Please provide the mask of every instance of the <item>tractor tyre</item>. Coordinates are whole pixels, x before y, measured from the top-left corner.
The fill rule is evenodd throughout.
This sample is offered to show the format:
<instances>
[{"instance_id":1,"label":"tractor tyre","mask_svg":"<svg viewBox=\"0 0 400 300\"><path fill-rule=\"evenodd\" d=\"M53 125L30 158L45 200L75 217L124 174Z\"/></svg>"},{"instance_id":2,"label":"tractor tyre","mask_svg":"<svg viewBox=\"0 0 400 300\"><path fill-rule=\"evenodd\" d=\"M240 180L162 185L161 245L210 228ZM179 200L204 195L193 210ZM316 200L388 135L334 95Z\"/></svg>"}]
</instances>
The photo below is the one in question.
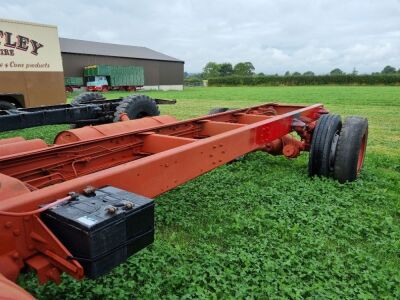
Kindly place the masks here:
<instances>
[{"instance_id":1,"label":"tractor tyre","mask_svg":"<svg viewBox=\"0 0 400 300\"><path fill-rule=\"evenodd\" d=\"M225 112L231 110L230 108L215 108L211 109L208 113L208 115L211 115L220 113Z\"/></svg>"},{"instance_id":2,"label":"tractor tyre","mask_svg":"<svg viewBox=\"0 0 400 300\"><path fill-rule=\"evenodd\" d=\"M101 100L105 98L100 94L95 92L85 92L87 93L83 93L77 96L71 101L71 105L74 106L78 106L88 104L95 100ZM73 129L80 128L84 126L85 125L77 124L70 124L70 128Z\"/></svg>"},{"instance_id":3,"label":"tractor tyre","mask_svg":"<svg viewBox=\"0 0 400 300\"><path fill-rule=\"evenodd\" d=\"M309 157L308 168L308 172L311 177L315 175L328 177L332 175L336 148L337 143L342 126L341 117L337 115L327 114L323 114L318 120L315 127L312 138Z\"/></svg>"},{"instance_id":4,"label":"tractor tyre","mask_svg":"<svg viewBox=\"0 0 400 300\"><path fill-rule=\"evenodd\" d=\"M91 103L94 100L102 100L105 98L100 93L92 92L86 92L77 96L71 101L71 105L73 106L77 106Z\"/></svg>"},{"instance_id":5,"label":"tractor tyre","mask_svg":"<svg viewBox=\"0 0 400 300\"><path fill-rule=\"evenodd\" d=\"M366 150L368 135L368 121L366 118L355 116L351 116L346 118L344 125L339 136L334 164L333 177L341 183L345 183L347 181L355 181L362 168Z\"/></svg>"},{"instance_id":6,"label":"tractor tyre","mask_svg":"<svg viewBox=\"0 0 400 300\"><path fill-rule=\"evenodd\" d=\"M7 110L16 109L16 108L15 104L11 103L7 101L0 101L0 110Z\"/></svg>"},{"instance_id":7,"label":"tractor tyre","mask_svg":"<svg viewBox=\"0 0 400 300\"><path fill-rule=\"evenodd\" d=\"M114 122L119 122L122 114L127 114L130 120L151 116L156 116L161 115L157 104L154 100L147 96L143 95L132 95L124 98L119 105L118 105L114 114Z\"/></svg>"}]
</instances>

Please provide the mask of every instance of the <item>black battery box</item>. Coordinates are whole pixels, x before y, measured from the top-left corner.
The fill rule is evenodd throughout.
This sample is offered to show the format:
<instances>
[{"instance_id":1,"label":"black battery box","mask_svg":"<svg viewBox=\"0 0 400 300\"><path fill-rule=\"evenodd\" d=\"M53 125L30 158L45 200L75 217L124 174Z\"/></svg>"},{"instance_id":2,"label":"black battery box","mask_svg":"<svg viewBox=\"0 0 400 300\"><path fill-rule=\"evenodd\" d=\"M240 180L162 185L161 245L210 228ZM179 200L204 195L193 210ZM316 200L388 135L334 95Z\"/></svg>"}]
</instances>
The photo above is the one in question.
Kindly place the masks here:
<instances>
[{"instance_id":1,"label":"black battery box","mask_svg":"<svg viewBox=\"0 0 400 300\"><path fill-rule=\"evenodd\" d=\"M86 278L95 278L108 272L116 266L123 262L130 256L152 243L154 239L154 201L145 197L113 187L109 186L97 190L87 195L78 195L72 200L46 210L41 215L42 220L71 253L73 257L79 261L84 269Z\"/></svg>"}]
</instances>

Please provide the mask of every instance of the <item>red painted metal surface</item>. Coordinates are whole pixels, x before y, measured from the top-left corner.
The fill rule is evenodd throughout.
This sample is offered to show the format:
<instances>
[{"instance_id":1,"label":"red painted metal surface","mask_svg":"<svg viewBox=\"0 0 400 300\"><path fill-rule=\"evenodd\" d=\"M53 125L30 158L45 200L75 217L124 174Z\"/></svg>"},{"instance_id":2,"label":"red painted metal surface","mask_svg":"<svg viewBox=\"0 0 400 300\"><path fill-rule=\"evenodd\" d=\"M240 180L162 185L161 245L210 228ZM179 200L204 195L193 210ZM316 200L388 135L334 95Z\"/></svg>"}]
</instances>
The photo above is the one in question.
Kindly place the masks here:
<instances>
[{"instance_id":1,"label":"red painted metal surface","mask_svg":"<svg viewBox=\"0 0 400 300\"><path fill-rule=\"evenodd\" d=\"M39 139L33 139L31 140L25 140L12 142L1 145L0 146L0 157L5 156L18 154L16 153L22 153L31 151L39 149L47 148L48 146L43 140Z\"/></svg>"},{"instance_id":2,"label":"red painted metal surface","mask_svg":"<svg viewBox=\"0 0 400 300\"><path fill-rule=\"evenodd\" d=\"M26 140L22 137L12 137L14 138L10 138L2 139L0 141L0 146L3 145L4 145L17 142L25 141Z\"/></svg>"},{"instance_id":3,"label":"red painted metal surface","mask_svg":"<svg viewBox=\"0 0 400 300\"><path fill-rule=\"evenodd\" d=\"M174 117L168 116L156 116L154 117L150 117L134 120L129 120L129 118L120 122L95 126L87 126L77 129L73 129L61 132L56 137L54 143L59 145L73 142L89 140L102 137L119 134L126 133L136 130L142 130L157 126L173 123L178 121Z\"/></svg>"},{"instance_id":4,"label":"red painted metal surface","mask_svg":"<svg viewBox=\"0 0 400 300\"><path fill-rule=\"evenodd\" d=\"M51 203L66 196L71 192L82 192L85 187L90 186L97 188L110 185L152 198L234 159L244 154L257 150L262 150L276 154L283 154L290 158L295 158L302 150L308 150L315 122L326 110L319 104L308 106L267 104L178 122L166 117L159 117L162 121L155 125L155 120L131 121L67 131L59 135L56 140L57 145L0 158L0 236L2 240L0 247L0 272L10 279L15 280L24 264L36 269L41 282L49 280L59 281L60 272L65 272L78 279L84 276L82 268L78 262L70 258L70 253L41 221L38 214L8 215L3 212L21 213L36 210L39 206ZM289 133L296 131L302 140L294 139ZM100 134L93 134L96 130Z\"/></svg>"},{"instance_id":5,"label":"red painted metal surface","mask_svg":"<svg viewBox=\"0 0 400 300\"><path fill-rule=\"evenodd\" d=\"M34 300L34 297L33 297L23 289L11 281L6 278L0 273L0 299L3 300Z\"/></svg>"}]
</instances>

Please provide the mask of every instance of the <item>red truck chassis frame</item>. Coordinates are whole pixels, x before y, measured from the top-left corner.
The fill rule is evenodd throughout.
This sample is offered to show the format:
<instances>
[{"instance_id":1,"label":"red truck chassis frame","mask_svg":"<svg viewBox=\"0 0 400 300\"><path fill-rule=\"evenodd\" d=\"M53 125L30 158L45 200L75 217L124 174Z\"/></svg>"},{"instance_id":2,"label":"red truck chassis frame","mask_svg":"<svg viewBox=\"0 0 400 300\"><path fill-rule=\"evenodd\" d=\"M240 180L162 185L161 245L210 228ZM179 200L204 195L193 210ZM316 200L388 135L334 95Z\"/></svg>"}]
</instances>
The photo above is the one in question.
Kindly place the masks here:
<instances>
[{"instance_id":1,"label":"red truck chassis frame","mask_svg":"<svg viewBox=\"0 0 400 300\"><path fill-rule=\"evenodd\" d=\"M139 130L133 130L124 133L112 132L102 137L46 147L28 148L24 152L0 157L0 273L10 280L15 281L24 266L29 266L36 271L41 283L51 280L60 282L60 272L66 272L78 280L84 277L83 269L79 262L70 258L71 254L40 219L40 212L48 206L41 207L59 200L67 200L71 192L81 193L87 187L99 188L110 185L151 198L155 197L217 167L255 150L262 150L274 154L282 154L290 158L298 156L301 151L308 151L311 143L312 132L319 117L327 112L321 104L307 106L268 104L230 111L188 120L159 125ZM133 124L141 120L132 120L116 124ZM295 131L301 138L297 139L288 134Z\"/></svg>"}]
</instances>

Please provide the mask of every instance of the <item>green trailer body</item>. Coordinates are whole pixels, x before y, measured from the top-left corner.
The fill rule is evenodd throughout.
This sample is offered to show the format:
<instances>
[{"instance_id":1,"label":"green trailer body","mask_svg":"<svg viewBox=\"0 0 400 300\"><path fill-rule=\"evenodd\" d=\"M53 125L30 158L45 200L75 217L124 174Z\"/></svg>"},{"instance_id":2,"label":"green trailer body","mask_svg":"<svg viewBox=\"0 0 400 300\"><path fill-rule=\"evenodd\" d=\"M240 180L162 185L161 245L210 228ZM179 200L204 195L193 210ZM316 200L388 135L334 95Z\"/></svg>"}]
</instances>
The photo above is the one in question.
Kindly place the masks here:
<instances>
[{"instance_id":1,"label":"green trailer body","mask_svg":"<svg viewBox=\"0 0 400 300\"><path fill-rule=\"evenodd\" d=\"M83 86L84 84L84 82L83 77L64 77L64 85L67 86Z\"/></svg>"},{"instance_id":2,"label":"green trailer body","mask_svg":"<svg viewBox=\"0 0 400 300\"><path fill-rule=\"evenodd\" d=\"M143 67L135 66L123 66L101 65L94 65L92 66L88 66L84 68L84 77L95 76L106 76L108 80L111 87L124 86L144 86L144 71Z\"/></svg>"}]
</instances>

